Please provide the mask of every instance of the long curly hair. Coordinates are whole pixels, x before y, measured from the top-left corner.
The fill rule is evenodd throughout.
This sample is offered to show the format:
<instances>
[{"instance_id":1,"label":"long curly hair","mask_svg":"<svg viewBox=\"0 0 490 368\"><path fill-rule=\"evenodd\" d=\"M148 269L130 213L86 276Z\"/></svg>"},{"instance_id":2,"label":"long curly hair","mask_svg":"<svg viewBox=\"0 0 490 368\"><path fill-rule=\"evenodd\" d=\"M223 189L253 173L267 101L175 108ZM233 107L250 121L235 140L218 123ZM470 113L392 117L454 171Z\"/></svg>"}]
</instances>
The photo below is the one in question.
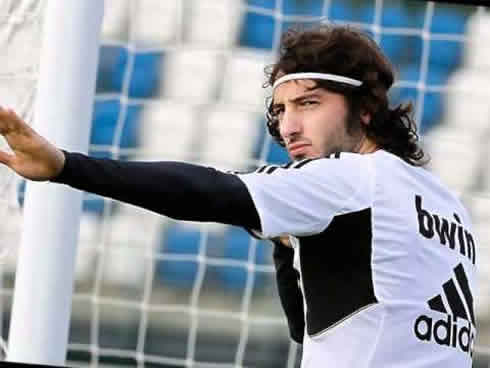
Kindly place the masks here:
<instances>
[{"instance_id":1,"label":"long curly hair","mask_svg":"<svg viewBox=\"0 0 490 368\"><path fill-rule=\"evenodd\" d=\"M402 104L390 109L387 93L394 81L394 68L377 45L375 41L360 31L347 26L320 25L313 28L304 30L291 29L284 33L281 39L278 61L265 69L267 80L264 87L272 86L277 78L285 74L307 72L331 73L363 81L361 87L354 87L343 83L318 80L315 86L344 95L351 114L365 111L371 114L371 121L365 128L366 135L374 140L379 147L394 154L413 166L421 166L427 163L428 159L420 146L416 125L412 117L413 104ZM266 119L269 132L280 145L285 146L279 133L278 122L272 110L272 96L267 101Z\"/></svg>"}]
</instances>

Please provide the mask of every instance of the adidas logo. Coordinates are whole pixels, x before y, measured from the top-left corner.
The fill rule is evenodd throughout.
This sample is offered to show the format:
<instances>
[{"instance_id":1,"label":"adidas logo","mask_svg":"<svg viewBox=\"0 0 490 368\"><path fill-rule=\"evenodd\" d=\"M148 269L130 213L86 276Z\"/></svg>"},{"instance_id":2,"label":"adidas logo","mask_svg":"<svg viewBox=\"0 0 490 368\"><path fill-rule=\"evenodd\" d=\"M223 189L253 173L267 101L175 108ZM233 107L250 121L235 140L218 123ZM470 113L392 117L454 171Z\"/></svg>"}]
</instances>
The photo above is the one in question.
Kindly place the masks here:
<instances>
[{"instance_id":1,"label":"adidas logo","mask_svg":"<svg viewBox=\"0 0 490 368\"><path fill-rule=\"evenodd\" d=\"M428 303L430 309L447 315L446 319L436 320L429 316L425 315L420 315L416 320L414 324L414 332L416 337L423 341L433 341L438 344L458 349L473 356L473 346L476 333L474 312L473 307L473 298L465 271L461 263L454 268L455 279L451 278L442 285L443 292L430 299Z\"/></svg>"}]
</instances>

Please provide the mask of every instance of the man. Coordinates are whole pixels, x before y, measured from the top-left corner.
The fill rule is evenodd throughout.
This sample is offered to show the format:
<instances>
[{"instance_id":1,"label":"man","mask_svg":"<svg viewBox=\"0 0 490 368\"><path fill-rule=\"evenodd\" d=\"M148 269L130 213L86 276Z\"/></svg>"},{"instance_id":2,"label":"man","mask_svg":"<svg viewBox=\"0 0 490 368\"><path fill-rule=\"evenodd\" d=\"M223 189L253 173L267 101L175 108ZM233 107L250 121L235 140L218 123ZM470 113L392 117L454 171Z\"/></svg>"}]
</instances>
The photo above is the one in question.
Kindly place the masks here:
<instances>
[{"instance_id":1,"label":"man","mask_svg":"<svg viewBox=\"0 0 490 368\"><path fill-rule=\"evenodd\" d=\"M137 205L177 219L220 222L245 227L256 235L274 240L278 287L293 339L303 343L302 367L470 367L476 331L474 310L476 246L468 213L457 199L435 178L420 166L424 163L424 155L417 142L416 128L410 117L410 106L389 107L387 93L393 82L392 68L375 43L358 31L345 27L322 26L306 31L290 31L283 36L278 60L267 73L273 90L267 115L269 131L288 151L293 161L285 166L265 166L250 174L223 173L210 168L175 162L120 162L61 151L38 135L11 111L0 110L0 130L14 154L0 153L0 161L28 179L58 182Z\"/></svg>"}]
</instances>

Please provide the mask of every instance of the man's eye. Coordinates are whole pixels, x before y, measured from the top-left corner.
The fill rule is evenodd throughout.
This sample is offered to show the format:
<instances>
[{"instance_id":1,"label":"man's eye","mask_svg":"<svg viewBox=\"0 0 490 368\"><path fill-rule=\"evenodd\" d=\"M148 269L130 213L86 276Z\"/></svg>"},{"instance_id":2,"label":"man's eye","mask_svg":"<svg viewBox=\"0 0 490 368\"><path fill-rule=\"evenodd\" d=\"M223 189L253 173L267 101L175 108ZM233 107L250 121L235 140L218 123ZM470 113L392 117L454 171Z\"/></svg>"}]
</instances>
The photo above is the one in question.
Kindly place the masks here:
<instances>
[{"instance_id":1,"label":"man's eye","mask_svg":"<svg viewBox=\"0 0 490 368\"><path fill-rule=\"evenodd\" d=\"M275 109L273 109L272 112L273 117L278 117L282 115L283 111L283 109L279 108Z\"/></svg>"},{"instance_id":2,"label":"man's eye","mask_svg":"<svg viewBox=\"0 0 490 368\"><path fill-rule=\"evenodd\" d=\"M318 102L314 100L306 100L302 101L301 105L304 106L308 106L317 104Z\"/></svg>"}]
</instances>

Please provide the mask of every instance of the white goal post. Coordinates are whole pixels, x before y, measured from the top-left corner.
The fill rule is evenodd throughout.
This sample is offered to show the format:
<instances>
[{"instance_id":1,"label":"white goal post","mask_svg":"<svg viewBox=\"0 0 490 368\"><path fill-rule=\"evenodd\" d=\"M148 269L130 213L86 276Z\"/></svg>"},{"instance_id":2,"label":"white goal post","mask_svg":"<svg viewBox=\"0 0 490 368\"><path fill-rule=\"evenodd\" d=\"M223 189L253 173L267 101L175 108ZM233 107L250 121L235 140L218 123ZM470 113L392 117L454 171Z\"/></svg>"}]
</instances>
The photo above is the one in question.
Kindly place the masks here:
<instances>
[{"instance_id":1,"label":"white goal post","mask_svg":"<svg viewBox=\"0 0 490 368\"><path fill-rule=\"evenodd\" d=\"M24 221L17 268L7 361L42 364L64 365L66 357L73 285L74 268L82 199L82 193L60 186L29 182L27 188L24 209ZM104 2L100 0L67 1L49 0L46 5L37 100L36 99L34 125L38 132L57 145L66 149L87 152L95 86L100 33Z\"/></svg>"}]
</instances>

